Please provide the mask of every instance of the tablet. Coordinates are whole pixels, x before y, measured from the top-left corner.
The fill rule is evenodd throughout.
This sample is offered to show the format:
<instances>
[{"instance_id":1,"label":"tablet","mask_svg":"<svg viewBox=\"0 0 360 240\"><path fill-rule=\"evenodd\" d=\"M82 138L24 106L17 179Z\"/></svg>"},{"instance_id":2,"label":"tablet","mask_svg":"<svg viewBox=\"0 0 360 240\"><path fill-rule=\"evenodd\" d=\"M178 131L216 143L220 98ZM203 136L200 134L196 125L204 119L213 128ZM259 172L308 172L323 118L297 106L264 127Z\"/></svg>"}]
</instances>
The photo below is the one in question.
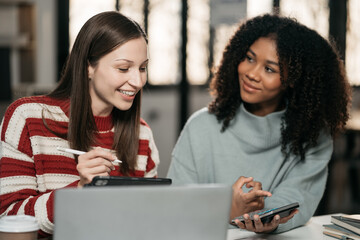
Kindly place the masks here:
<instances>
[{"instance_id":1,"label":"tablet","mask_svg":"<svg viewBox=\"0 0 360 240\"><path fill-rule=\"evenodd\" d=\"M112 186L133 185L170 185L172 182L172 180L168 178L152 178L132 177L128 177L108 176L95 176L90 183L85 185L86 187L93 186Z\"/></svg>"},{"instance_id":2,"label":"tablet","mask_svg":"<svg viewBox=\"0 0 360 240\"><path fill-rule=\"evenodd\" d=\"M290 215L291 211L299 207L299 203L297 202L296 202L281 207L269 209L264 209L256 211L249 213L250 219L253 220L254 215L259 215L260 219L261 219L262 223L270 223L275 215L279 215L281 218ZM243 216L240 216L235 218L230 222L233 224L237 226L235 222L235 219L239 219L240 221L244 223L245 222L245 218L244 220Z\"/></svg>"}]
</instances>

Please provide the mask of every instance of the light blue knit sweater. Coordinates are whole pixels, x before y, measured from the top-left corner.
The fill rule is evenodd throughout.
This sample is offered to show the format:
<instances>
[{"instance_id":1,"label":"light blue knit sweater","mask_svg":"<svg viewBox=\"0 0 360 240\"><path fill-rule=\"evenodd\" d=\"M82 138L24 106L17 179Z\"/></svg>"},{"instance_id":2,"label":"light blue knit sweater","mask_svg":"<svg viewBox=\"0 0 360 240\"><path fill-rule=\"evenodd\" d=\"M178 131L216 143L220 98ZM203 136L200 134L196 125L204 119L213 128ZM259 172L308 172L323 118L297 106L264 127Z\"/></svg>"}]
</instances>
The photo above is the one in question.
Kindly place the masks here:
<instances>
[{"instance_id":1,"label":"light blue knit sweater","mask_svg":"<svg viewBox=\"0 0 360 240\"><path fill-rule=\"evenodd\" d=\"M203 183L220 183L231 185L241 176L252 177L257 181L261 182L264 190L270 191L273 195L265 200L265 208L272 208L295 202L300 202L299 213L291 220L284 224L281 224L275 232L283 232L304 224L309 220L314 213L323 195L327 178L327 166L333 150L333 141L329 134L320 134L317 146L306 151L306 161L299 161L299 157L291 155L287 160L281 152L280 136L281 118L286 110L275 112L263 117L256 116L250 113L241 105L230 125L224 132L220 132L221 126L214 114L209 114L207 108L201 109L190 117L179 138L173 151L171 163L167 177L172 178L174 184Z\"/></svg>"}]
</instances>

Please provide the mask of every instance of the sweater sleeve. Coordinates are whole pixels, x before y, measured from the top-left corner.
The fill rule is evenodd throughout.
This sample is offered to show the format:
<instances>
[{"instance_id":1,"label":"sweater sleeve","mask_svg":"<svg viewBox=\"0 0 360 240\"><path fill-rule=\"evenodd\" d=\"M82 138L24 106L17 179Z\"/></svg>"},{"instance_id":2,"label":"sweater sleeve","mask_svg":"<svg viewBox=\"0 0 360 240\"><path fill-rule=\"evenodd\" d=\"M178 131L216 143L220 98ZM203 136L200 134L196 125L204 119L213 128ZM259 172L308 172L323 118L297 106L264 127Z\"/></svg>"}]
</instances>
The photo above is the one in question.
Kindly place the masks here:
<instances>
[{"instance_id":1,"label":"sweater sleeve","mask_svg":"<svg viewBox=\"0 0 360 240\"><path fill-rule=\"evenodd\" d=\"M266 208L274 208L294 202L299 202L299 213L294 216L291 220L284 224L280 224L274 233L280 233L304 225L313 215L324 193L328 172L328 165L333 149L333 141L329 135L321 134L317 146L308 150L304 161L298 161L284 177L280 184L276 188L272 190L272 197L266 199L265 204Z\"/></svg>"},{"instance_id":2,"label":"sweater sleeve","mask_svg":"<svg viewBox=\"0 0 360 240\"><path fill-rule=\"evenodd\" d=\"M199 183L197 171L192 148L193 146L190 135L190 124L186 124L179 137L174 149L172 153L172 158L170 166L168 172L168 177L172 179L173 184L178 185L186 184Z\"/></svg>"},{"instance_id":3,"label":"sweater sleeve","mask_svg":"<svg viewBox=\"0 0 360 240\"><path fill-rule=\"evenodd\" d=\"M35 216L38 221L40 228L39 236L45 236L52 234L53 228L53 218L54 190L43 190L39 189L39 180L37 177L37 167L34 160L27 119L18 108L13 108L9 107L2 122L1 129L1 147L2 156L0 160L0 217L4 215L18 215L22 214ZM67 186L70 187L76 187L78 181L75 181Z\"/></svg>"}]
</instances>

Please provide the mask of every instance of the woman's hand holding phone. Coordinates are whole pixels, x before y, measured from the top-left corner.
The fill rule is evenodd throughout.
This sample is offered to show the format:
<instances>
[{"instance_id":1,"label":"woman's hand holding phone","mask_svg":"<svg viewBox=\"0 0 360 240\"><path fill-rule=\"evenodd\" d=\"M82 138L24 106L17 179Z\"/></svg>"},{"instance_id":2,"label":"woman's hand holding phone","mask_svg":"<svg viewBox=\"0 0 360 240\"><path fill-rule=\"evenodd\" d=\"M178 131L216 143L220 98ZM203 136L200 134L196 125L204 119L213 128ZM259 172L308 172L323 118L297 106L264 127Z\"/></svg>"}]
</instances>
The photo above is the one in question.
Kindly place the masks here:
<instances>
[{"instance_id":1,"label":"woman's hand holding phone","mask_svg":"<svg viewBox=\"0 0 360 240\"><path fill-rule=\"evenodd\" d=\"M253 220L251 220L249 214L244 214L243 216L245 220L243 222L238 219L235 219L234 222L239 228L258 233L268 233L273 232L277 228L279 224L281 224L285 223L290 220L292 217L300 211L297 209L295 209L290 212L290 215L284 217L280 217L280 215L275 215L271 221L272 222L263 223L260 218L260 216L255 214L253 217Z\"/></svg>"}]
</instances>

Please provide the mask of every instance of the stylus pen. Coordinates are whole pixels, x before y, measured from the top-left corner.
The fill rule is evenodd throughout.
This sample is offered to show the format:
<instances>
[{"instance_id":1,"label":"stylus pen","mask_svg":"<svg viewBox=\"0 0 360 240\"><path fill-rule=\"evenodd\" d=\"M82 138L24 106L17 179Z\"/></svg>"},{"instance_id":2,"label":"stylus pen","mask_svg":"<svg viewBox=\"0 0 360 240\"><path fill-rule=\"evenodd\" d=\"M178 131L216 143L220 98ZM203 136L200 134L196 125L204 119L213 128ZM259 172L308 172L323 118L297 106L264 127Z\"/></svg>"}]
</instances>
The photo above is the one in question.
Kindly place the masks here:
<instances>
[{"instance_id":1,"label":"stylus pen","mask_svg":"<svg viewBox=\"0 0 360 240\"><path fill-rule=\"evenodd\" d=\"M79 155L85 154L86 152L81 151L67 148L59 147L57 147L57 150L64 152L70 153L74 154ZM118 159L116 159L112 162L117 163L122 163L122 161Z\"/></svg>"}]
</instances>

